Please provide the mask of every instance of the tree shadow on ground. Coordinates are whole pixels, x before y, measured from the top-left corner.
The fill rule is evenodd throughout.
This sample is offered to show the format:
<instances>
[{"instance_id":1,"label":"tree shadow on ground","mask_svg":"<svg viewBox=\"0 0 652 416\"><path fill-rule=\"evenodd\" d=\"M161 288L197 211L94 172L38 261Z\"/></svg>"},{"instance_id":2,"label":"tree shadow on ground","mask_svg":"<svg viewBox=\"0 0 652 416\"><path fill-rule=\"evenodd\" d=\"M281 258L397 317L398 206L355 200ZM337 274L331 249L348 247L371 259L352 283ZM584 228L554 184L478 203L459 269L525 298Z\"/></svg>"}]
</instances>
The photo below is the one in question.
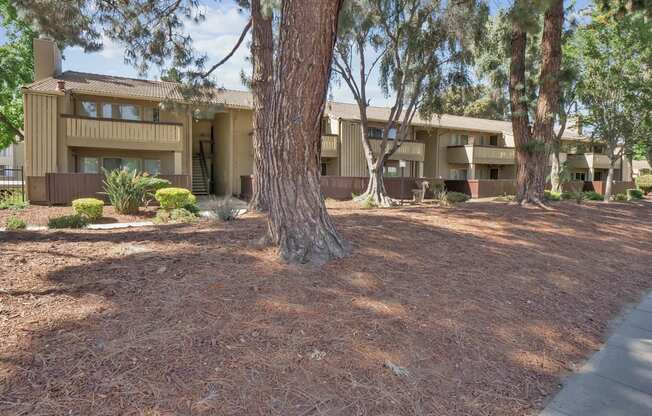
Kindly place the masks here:
<instances>
[{"instance_id":1,"label":"tree shadow on ground","mask_svg":"<svg viewBox=\"0 0 652 416\"><path fill-rule=\"evenodd\" d=\"M254 249L248 242L264 231L264 219L254 216L228 224L207 223L140 230L27 233L1 241L7 253L0 262L1 286L0 334L7 341L0 349L0 413L40 415L51 414L110 415L114 414L327 415L403 414L408 415L519 415L541 406L562 375L598 347L610 318L652 284L647 256L652 248L649 206L600 209L562 207L550 214L491 204L476 204L452 209L426 208L336 212L337 227L355 246L354 255L319 267L291 266L278 261L272 249Z\"/></svg>"}]
</instances>

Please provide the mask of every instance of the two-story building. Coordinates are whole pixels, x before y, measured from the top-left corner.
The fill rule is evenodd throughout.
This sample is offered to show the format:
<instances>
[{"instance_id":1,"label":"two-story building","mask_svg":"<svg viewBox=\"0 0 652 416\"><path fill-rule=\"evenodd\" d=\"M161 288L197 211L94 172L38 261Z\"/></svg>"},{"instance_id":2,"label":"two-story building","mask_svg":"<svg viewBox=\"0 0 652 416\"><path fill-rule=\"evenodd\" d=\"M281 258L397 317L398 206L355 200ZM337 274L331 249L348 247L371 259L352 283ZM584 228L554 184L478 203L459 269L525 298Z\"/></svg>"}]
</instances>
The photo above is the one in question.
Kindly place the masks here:
<instances>
[{"instance_id":1,"label":"two-story building","mask_svg":"<svg viewBox=\"0 0 652 416\"><path fill-rule=\"evenodd\" d=\"M58 174L94 174L99 178L103 168L107 170L128 168L172 178L176 183L191 187L196 194L240 195L242 177L252 174L253 164L252 129L253 107L251 92L218 89L210 101L197 108L185 101L177 83L66 71L62 71L60 54L54 42L38 38L34 42L35 60L35 81L23 88L25 117L25 173L29 198L33 201L52 202L51 193L66 185L66 181L54 181ZM429 177L456 180L513 180L515 176L515 157L511 123L459 116L441 115L428 120L416 116L409 129L408 138L390 159L384 171L387 176ZM328 176L365 177L367 170L360 137L359 112L356 105L328 101L324 114L321 152L322 174ZM598 177L602 160L590 153L565 156L576 173L583 173L582 181ZM369 107L370 136L379 138L389 113L389 108ZM587 140L569 131L563 138L568 148L580 149L579 143ZM80 179L79 175L60 175L68 181ZM372 139L372 147L378 148L380 140Z\"/></svg>"}]
</instances>

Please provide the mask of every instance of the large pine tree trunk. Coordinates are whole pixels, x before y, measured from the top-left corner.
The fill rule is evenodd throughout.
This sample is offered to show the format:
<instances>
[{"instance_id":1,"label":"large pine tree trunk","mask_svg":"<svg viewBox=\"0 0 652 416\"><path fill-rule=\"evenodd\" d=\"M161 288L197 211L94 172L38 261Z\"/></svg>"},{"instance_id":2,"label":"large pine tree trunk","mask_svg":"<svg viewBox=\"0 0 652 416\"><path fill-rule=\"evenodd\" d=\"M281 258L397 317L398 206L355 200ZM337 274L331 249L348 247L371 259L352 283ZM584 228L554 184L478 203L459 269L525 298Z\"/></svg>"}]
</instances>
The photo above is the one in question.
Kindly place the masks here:
<instances>
[{"instance_id":1,"label":"large pine tree trunk","mask_svg":"<svg viewBox=\"0 0 652 416\"><path fill-rule=\"evenodd\" d=\"M517 190L516 201L520 204L531 202L541 203L542 199L537 192L537 185L535 181L538 161L532 157L535 153L532 148L526 92L525 59L527 40L527 33L516 26L512 27L511 42L510 82L509 87L512 114L512 126L515 143L517 170Z\"/></svg>"},{"instance_id":2,"label":"large pine tree trunk","mask_svg":"<svg viewBox=\"0 0 652 416\"><path fill-rule=\"evenodd\" d=\"M560 88L559 77L562 57L561 42L564 13L563 0L553 0L545 13L544 22L544 29L541 44L541 53L542 61L539 82L540 86L532 140L534 144L530 146L535 150L532 156L534 160L534 174L533 183L535 187L533 192L538 200L543 200L545 185L546 169L549 157L549 150L554 140L554 126L555 116L559 107Z\"/></svg>"},{"instance_id":3,"label":"large pine tree trunk","mask_svg":"<svg viewBox=\"0 0 652 416\"><path fill-rule=\"evenodd\" d=\"M282 4L279 43L277 58L278 69L272 108L273 126L271 133L270 156L266 162L269 170L268 187L269 204L268 227L270 242L278 246L281 257L290 262L319 263L346 255L349 250L348 244L340 237L326 209L320 187L320 159L321 120L330 73L332 53L336 37L338 16L342 0L285 0Z\"/></svg>"},{"instance_id":4,"label":"large pine tree trunk","mask_svg":"<svg viewBox=\"0 0 652 416\"><path fill-rule=\"evenodd\" d=\"M250 203L250 209L258 211L267 211L269 198L267 194L268 186L267 179L269 174L266 161L269 156L267 153L270 140L269 134L272 120L270 109L272 105L273 89L273 41L272 20L271 16L265 16L261 8L261 0L252 0L251 6L252 22L252 54L253 68L252 81L254 116L253 123L253 138L254 159L252 184L254 189Z\"/></svg>"}]
</instances>

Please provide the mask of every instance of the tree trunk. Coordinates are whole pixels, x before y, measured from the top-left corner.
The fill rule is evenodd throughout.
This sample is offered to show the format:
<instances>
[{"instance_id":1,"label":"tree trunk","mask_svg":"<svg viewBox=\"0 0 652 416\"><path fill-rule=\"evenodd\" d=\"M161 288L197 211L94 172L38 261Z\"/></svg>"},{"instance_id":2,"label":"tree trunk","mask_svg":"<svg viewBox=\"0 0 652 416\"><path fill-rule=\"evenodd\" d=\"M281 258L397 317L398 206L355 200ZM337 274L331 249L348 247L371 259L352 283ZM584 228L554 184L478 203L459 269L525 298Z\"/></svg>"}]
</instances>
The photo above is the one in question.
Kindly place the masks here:
<instances>
[{"instance_id":1,"label":"tree trunk","mask_svg":"<svg viewBox=\"0 0 652 416\"><path fill-rule=\"evenodd\" d=\"M252 22L252 55L253 67L252 82L254 115L253 124L253 135L252 139L254 153L253 176L252 183L253 191L252 198L249 205L251 210L264 211L268 210L268 173L266 160L270 156L267 154L270 140L269 134L272 120L270 110L272 105L273 93L273 43L272 16L265 16L261 8L261 0L252 0L251 6Z\"/></svg>"},{"instance_id":2,"label":"tree trunk","mask_svg":"<svg viewBox=\"0 0 652 416\"><path fill-rule=\"evenodd\" d=\"M607 182L605 187L604 202L609 202L611 198L612 194L613 183L615 170L614 165L614 161L610 160L609 170L608 171Z\"/></svg>"},{"instance_id":3,"label":"tree trunk","mask_svg":"<svg viewBox=\"0 0 652 416\"><path fill-rule=\"evenodd\" d=\"M551 191L557 193L561 193L562 191L561 169L560 156L560 150L558 146L555 146L552 153L552 164L550 177L551 179Z\"/></svg>"},{"instance_id":4,"label":"tree trunk","mask_svg":"<svg viewBox=\"0 0 652 416\"><path fill-rule=\"evenodd\" d=\"M532 158L531 139L526 91L525 64L525 56L527 40L527 33L516 26L512 27L511 42L510 82L509 87L512 114L512 126L515 144L517 167L517 190L516 201L520 204L531 202L541 203L542 200L536 192L536 185L533 180L537 169L536 160Z\"/></svg>"},{"instance_id":5,"label":"tree trunk","mask_svg":"<svg viewBox=\"0 0 652 416\"><path fill-rule=\"evenodd\" d=\"M388 196L384 183L383 169L385 158L379 158L374 162L367 162L369 179L365 192L361 195L353 199L358 202L364 202L369 201L374 205L380 207L388 207L394 205L395 201Z\"/></svg>"},{"instance_id":6,"label":"tree trunk","mask_svg":"<svg viewBox=\"0 0 652 416\"><path fill-rule=\"evenodd\" d=\"M270 137L268 168L268 193L269 199L268 232L270 242L278 246L280 256L287 261L303 263L321 263L333 258L343 257L349 250L348 244L340 237L326 209L320 187L320 157L321 121L330 74L333 48L336 39L338 16L342 0L285 0L282 4L279 41L279 48L276 56L278 68L275 79L273 105L270 109L273 121Z\"/></svg>"}]
</instances>

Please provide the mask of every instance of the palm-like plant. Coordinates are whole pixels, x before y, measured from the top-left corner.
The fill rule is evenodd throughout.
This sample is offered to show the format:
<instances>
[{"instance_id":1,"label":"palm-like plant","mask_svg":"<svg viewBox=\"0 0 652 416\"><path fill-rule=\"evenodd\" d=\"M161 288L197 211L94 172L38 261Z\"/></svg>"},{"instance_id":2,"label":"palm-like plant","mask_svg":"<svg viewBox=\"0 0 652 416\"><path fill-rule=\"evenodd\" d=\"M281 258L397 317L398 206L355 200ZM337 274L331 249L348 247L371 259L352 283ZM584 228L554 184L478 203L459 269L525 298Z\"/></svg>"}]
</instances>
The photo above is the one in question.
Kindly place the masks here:
<instances>
[{"instance_id":1,"label":"palm-like plant","mask_svg":"<svg viewBox=\"0 0 652 416\"><path fill-rule=\"evenodd\" d=\"M103 169L105 177L103 182L104 186L104 190L103 194L107 195L116 212L122 214L136 214L142 204L146 204L152 199L155 192L159 189L170 186L170 182L166 180L146 175L133 170L126 169L109 171Z\"/></svg>"}]
</instances>

